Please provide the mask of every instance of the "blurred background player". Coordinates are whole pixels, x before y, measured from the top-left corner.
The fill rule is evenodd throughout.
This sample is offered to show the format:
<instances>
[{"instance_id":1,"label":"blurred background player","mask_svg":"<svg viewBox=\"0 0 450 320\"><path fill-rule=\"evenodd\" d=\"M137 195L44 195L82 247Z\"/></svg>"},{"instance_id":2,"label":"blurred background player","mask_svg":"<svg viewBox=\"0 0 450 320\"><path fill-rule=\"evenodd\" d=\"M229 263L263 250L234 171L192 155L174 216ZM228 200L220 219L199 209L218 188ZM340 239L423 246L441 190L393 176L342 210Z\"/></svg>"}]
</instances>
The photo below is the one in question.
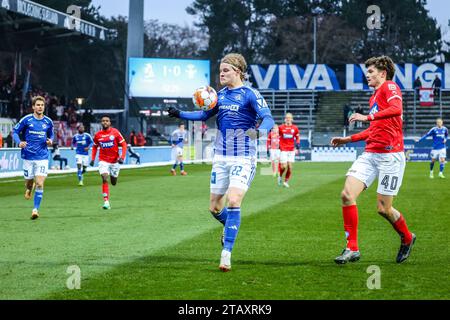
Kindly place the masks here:
<instances>
[{"instance_id":1,"label":"blurred background player","mask_svg":"<svg viewBox=\"0 0 450 320\"><path fill-rule=\"evenodd\" d=\"M268 135L267 142L267 149L269 150L272 167L273 176L275 177L278 176L279 171L280 151L280 144L279 129L277 124L274 124L273 128L272 129Z\"/></svg>"},{"instance_id":2,"label":"blurred background player","mask_svg":"<svg viewBox=\"0 0 450 320\"><path fill-rule=\"evenodd\" d=\"M86 171L86 169L89 164L89 150L93 144L93 140L90 134L85 132L84 126L81 123L78 127L78 133L73 136L72 143L72 148L75 147L76 149L76 157L75 155L77 166L77 175L80 186L83 186L83 175Z\"/></svg>"},{"instance_id":3,"label":"blurred background player","mask_svg":"<svg viewBox=\"0 0 450 320\"><path fill-rule=\"evenodd\" d=\"M426 134L418 140L418 142L422 141L430 136L433 138L433 148L431 152L430 174L429 178L434 178L433 171L435 161L439 160L440 164L440 168L439 175L440 178L446 178L443 174L446 158L446 142L448 138L448 129L443 125L443 121L440 117L436 121L436 127L434 127Z\"/></svg>"},{"instance_id":4,"label":"blurred background player","mask_svg":"<svg viewBox=\"0 0 450 320\"><path fill-rule=\"evenodd\" d=\"M183 155L183 149L184 145L187 141L187 132L183 123L180 123L178 128L172 132L171 137L171 141L173 156L175 158L175 162L171 170L172 175L176 175L176 168L179 162L180 168L180 175L188 175L184 170Z\"/></svg>"},{"instance_id":5,"label":"blurred background player","mask_svg":"<svg viewBox=\"0 0 450 320\"><path fill-rule=\"evenodd\" d=\"M401 186L405 168L404 144L402 126L402 115L403 111L402 100L402 94L397 84L392 81L395 71L395 66L392 60L386 56L369 58L365 63L367 69L366 78L369 86L376 89L369 101L370 112L368 116L356 113L350 117L349 122L362 121L369 121L370 125L368 129L348 137L333 137L330 144L335 147L351 142L364 140L366 144L365 152L356 160L348 171L343 191L341 193L344 228L347 240L347 244L341 255L335 258L336 263L343 264L360 260L357 237L358 227L358 211L356 201L361 192L369 187L378 176L377 201L378 213L389 221L400 236L401 240L401 245L395 262L400 263L408 258L417 236L410 232L403 216L399 211L392 207L393 199L397 194Z\"/></svg>"},{"instance_id":6,"label":"blurred background player","mask_svg":"<svg viewBox=\"0 0 450 320\"><path fill-rule=\"evenodd\" d=\"M99 172L102 178L102 191L104 202L103 209L111 209L109 201L109 188L108 179L110 176L110 181L113 186L117 184L120 168L120 164L123 164L126 154L127 148L127 144L120 132L116 129L111 127L111 120L109 116L103 116L101 119L102 130L101 130L95 134L92 153L92 157L90 165L93 166L94 164L98 148L100 148L99 157ZM119 144L122 148L121 156L119 153Z\"/></svg>"},{"instance_id":7,"label":"blurred background player","mask_svg":"<svg viewBox=\"0 0 450 320\"><path fill-rule=\"evenodd\" d=\"M257 120L261 117L262 121L258 129L261 134L267 136L274 123L270 110L265 100L258 91L243 84L244 76L247 68L247 64L243 56L239 54L231 53L223 57L220 64L220 84L225 87L218 92L218 102L215 107L207 111L183 112L175 108L169 108L169 116L196 121L205 121L213 116L217 115L218 132L216 137L210 184L210 211L214 218L224 225L223 242L219 269L225 272L231 270L231 253L240 227L241 217L241 205L247 191L255 175L257 163L256 155L257 137L258 132L256 128Z\"/></svg>"},{"instance_id":8,"label":"blurred background player","mask_svg":"<svg viewBox=\"0 0 450 320\"><path fill-rule=\"evenodd\" d=\"M290 112L285 115L285 123L279 126L280 148L280 159L279 170L278 185L282 185L287 188L289 188L288 182L292 174L293 167L292 167L295 160L295 155L298 154L298 150L300 147L300 134L299 130L297 126L293 125L293 116ZM283 175L286 170L285 181L282 181Z\"/></svg>"},{"instance_id":9,"label":"blurred background player","mask_svg":"<svg viewBox=\"0 0 450 320\"><path fill-rule=\"evenodd\" d=\"M63 170L63 168L66 168L68 163L68 159L66 158L61 157L61 153L58 145L55 141L52 146L53 146L51 153L54 154L53 157L53 161L59 161L60 163L60 170Z\"/></svg>"},{"instance_id":10,"label":"blurred background player","mask_svg":"<svg viewBox=\"0 0 450 320\"><path fill-rule=\"evenodd\" d=\"M136 159L136 164L140 164L140 154L134 151L134 149L131 144L127 144L128 148L127 150L129 154L129 157L132 158Z\"/></svg>"},{"instance_id":11,"label":"blurred background player","mask_svg":"<svg viewBox=\"0 0 450 320\"><path fill-rule=\"evenodd\" d=\"M13 138L21 149L21 156L23 160L23 166L26 190L25 193L25 199L31 199L33 188L35 185L34 203L34 207L32 211L31 219L37 219L39 216L39 209L43 196L44 188L44 184L48 171L48 156L49 158L48 146L52 145L54 136L53 127L53 123L51 119L44 115L45 105L45 99L41 96L37 96L32 99L32 105L33 113L22 118L14 128Z\"/></svg>"}]
</instances>

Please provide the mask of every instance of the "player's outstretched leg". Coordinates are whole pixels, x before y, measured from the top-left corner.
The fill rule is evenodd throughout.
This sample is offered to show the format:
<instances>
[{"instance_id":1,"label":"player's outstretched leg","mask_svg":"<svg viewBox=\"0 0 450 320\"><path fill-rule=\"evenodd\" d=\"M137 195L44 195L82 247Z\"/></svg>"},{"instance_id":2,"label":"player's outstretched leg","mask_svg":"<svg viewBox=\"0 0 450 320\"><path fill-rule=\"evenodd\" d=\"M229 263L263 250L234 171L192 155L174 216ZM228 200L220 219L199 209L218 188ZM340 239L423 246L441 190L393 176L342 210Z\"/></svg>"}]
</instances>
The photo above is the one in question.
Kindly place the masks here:
<instances>
[{"instance_id":1,"label":"player's outstretched leg","mask_svg":"<svg viewBox=\"0 0 450 320\"><path fill-rule=\"evenodd\" d=\"M339 256L334 259L335 263L340 264L345 264L349 262L354 262L360 260L361 257L358 246L358 209L356 204L356 200L360 193L364 190L365 186L363 182L352 176L347 176L344 188L341 194L343 219L344 221L344 227L347 243L346 247Z\"/></svg>"},{"instance_id":2,"label":"player's outstretched leg","mask_svg":"<svg viewBox=\"0 0 450 320\"><path fill-rule=\"evenodd\" d=\"M104 203L102 207L103 209L107 210L111 209L111 207L109 201L109 191L108 176L110 175L105 174L103 175L102 176L102 192Z\"/></svg>"},{"instance_id":3,"label":"player's outstretched leg","mask_svg":"<svg viewBox=\"0 0 450 320\"><path fill-rule=\"evenodd\" d=\"M182 159L180 162L180 174L184 176L188 174L187 173L184 169L184 164Z\"/></svg>"},{"instance_id":4,"label":"player's outstretched leg","mask_svg":"<svg viewBox=\"0 0 450 320\"><path fill-rule=\"evenodd\" d=\"M173 165L172 170L171 168L171 173L174 177L176 174L176 169L178 162L178 161L177 159Z\"/></svg>"},{"instance_id":5,"label":"player's outstretched leg","mask_svg":"<svg viewBox=\"0 0 450 320\"><path fill-rule=\"evenodd\" d=\"M443 173L445 165L445 158L444 160L440 160L440 167L439 178L445 178L444 174Z\"/></svg>"},{"instance_id":6,"label":"player's outstretched leg","mask_svg":"<svg viewBox=\"0 0 450 320\"><path fill-rule=\"evenodd\" d=\"M29 179L25 181L25 186L26 188L24 196L26 200L30 200L31 199L33 190L35 187L34 179Z\"/></svg>"},{"instance_id":7,"label":"player's outstretched leg","mask_svg":"<svg viewBox=\"0 0 450 320\"><path fill-rule=\"evenodd\" d=\"M223 249L221 254L221 258L219 268L221 271L226 272L231 270L231 253L239 230L241 218L240 207L231 207L231 206L227 208L228 216L225 224L224 241Z\"/></svg>"},{"instance_id":8,"label":"player's outstretched leg","mask_svg":"<svg viewBox=\"0 0 450 320\"><path fill-rule=\"evenodd\" d=\"M430 176L428 176L432 179L434 178L433 171L434 165L434 161L436 160L432 159L430 163Z\"/></svg>"},{"instance_id":9,"label":"player's outstretched leg","mask_svg":"<svg viewBox=\"0 0 450 320\"><path fill-rule=\"evenodd\" d=\"M228 212L226 207L224 207L221 211L211 210L210 211L213 217L217 220L224 226L225 226L226 220L227 220ZM224 229L221 238L221 243L222 247L224 245L225 229L225 227Z\"/></svg>"},{"instance_id":10,"label":"player's outstretched leg","mask_svg":"<svg viewBox=\"0 0 450 320\"><path fill-rule=\"evenodd\" d=\"M406 260L409 256L412 248L416 240L416 236L412 233L410 231L403 216L399 211L392 207L393 196L382 195L378 194L378 213L389 221L395 230L399 234L401 241L400 248L397 255L396 262L400 263Z\"/></svg>"},{"instance_id":11,"label":"player's outstretched leg","mask_svg":"<svg viewBox=\"0 0 450 320\"><path fill-rule=\"evenodd\" d=\"M77 175L79 183L78 184L79 186L83 186L83 171L82 166L83 165L79 164L77 166Z\"/></svg>"},{"instance_id":12,"label":"player's outstretched leg","mask_svg":"<svg viewBox=\"0 0 450 320\"><path fill-rule=\"evenodd\" d=\"M38 218L39 216L39 210L41 202L43 197L44 189L44 177L36 177L36 185L34 197L34 207L32 211L31 219L34 220Z\"/></svg>"}]
</instances>

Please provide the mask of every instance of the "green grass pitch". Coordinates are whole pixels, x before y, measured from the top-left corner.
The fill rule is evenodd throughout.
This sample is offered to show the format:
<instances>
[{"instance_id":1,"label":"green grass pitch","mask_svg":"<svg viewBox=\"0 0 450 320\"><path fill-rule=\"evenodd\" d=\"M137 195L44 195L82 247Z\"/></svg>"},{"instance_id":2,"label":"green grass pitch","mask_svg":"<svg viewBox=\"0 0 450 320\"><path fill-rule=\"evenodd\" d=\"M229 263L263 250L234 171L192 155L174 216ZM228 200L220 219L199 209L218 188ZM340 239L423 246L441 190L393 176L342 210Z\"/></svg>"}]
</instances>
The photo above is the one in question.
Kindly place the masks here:
<instances>
[{"instance_id":1,"label":"green grass pitch","mask_svg":"<svg viewBox=\"0 0 450 320\"><path fill-rule=\"evenodd\" d=\"M20 178L0 179L0 299L450 299L450 246L450 179L428 179L428 163L408 163L402 188L393 205L404 214L410 229L417 234L417 242L409 259L403 264L396 264L395 259L400 242L391 225L376 213L376 185L363 193L358 201L360 214L359 237L362 260L356 263L340 266L333 261L345 244L340 205L340 192L350 163L297 163L290 189L279 188L271 175L260 175L260 168L242 206L243 219L232 257L232 271L226 274L219 271L221 225L208 213L210 165L187 165L188 176L169 176L169 167L122 170L118 185L111 188L111 211L102 210L100 178L96 172L86 174L84 187L78 187L76 175L54 176L47 180L39 220L30 221L32 202L23 199L24 186ZM72 291L67 288L68 266L79 266L81 273L81 289ZM380 267L380 289L368 289L367 280L372 274L367 272L368 266Z\"/></svg>"}]
</instances>

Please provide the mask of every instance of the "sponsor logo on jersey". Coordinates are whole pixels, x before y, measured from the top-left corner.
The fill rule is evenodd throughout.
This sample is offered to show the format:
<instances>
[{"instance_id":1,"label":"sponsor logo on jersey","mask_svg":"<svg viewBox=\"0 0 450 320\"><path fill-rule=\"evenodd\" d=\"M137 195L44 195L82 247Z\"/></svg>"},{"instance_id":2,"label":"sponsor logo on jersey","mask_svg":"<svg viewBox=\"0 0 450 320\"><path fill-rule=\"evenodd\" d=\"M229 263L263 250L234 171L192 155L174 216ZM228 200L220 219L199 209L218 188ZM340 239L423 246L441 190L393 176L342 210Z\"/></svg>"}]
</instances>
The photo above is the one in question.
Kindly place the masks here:
<instances>
[{"instance_id":1,"label":"sponsor logo on jersey","mask_svg":"<svg viewBox=\"0 0 450 320\"><path fill-rule=\"evenodd\" d=\"M110 142L100 142L101 149L102 148L110 148L114 147L114 142L112 141Z\"/></svg>"},{"instance_id":2,"label":"sponsor logo on jersey","mask_svg":"<svg viewBox=\"0 0 450 320\"><path fill-rule=\"evenodd\" d=\"M378 104L375 102L371 107L369 114L372 115L370 114L374 114L378 112L379 111Z\"/></svg>"},{"instance_id":3,"label":"sponsor logo on jersey","mask_svg":"<svg viewBox=\"0 0 450 320\"><path fill-rule=\"evenodd\" d=\"M43 136L44 136L46 135L45 131L38 131L30 130L29 133L32 134Z\"/></svg>"},{"instance_id":4,"label":"sponsor logo on jersey","mask_svg":"<svg viewBox=\"0 0 450 320\"><path fill-rule=\"evenodd\" d=\"M221 105L219 108L223 110L238 111L239 111L240 106L235 104L231 104L233 105Z\"/></svg>"},{"instance_id":5,"label":"sponsor logo on jersey","mask_svg":"<svg viewBox=\"0 0 450 320\"><path fill-rule=\"evenodd\" d=\"M283 138L288 139L289 139L293 138L293 134L284 133L283 136Z\"/></svg>"}]
</instances>

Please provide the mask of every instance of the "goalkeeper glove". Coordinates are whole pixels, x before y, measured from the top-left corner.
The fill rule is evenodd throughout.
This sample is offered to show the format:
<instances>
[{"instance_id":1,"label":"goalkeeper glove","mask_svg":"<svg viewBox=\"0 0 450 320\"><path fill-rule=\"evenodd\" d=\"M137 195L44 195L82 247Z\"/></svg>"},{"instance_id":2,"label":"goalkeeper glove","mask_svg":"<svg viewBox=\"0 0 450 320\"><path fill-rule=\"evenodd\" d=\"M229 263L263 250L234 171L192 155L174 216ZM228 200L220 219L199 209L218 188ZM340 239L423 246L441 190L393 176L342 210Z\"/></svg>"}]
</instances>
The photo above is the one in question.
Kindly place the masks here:
<instances>
[{"instance_id":1,"label":"goalkeeper glove","mask_svg":"<svg viewBox=\"0 0 450 320\"><path fill-rule=\"evenodd\" d=\"M180 110L176 109L178 108L173 107L169 107L168 111L169 115L169 117L180 118Z\"/></svg>"}]
</instances>

